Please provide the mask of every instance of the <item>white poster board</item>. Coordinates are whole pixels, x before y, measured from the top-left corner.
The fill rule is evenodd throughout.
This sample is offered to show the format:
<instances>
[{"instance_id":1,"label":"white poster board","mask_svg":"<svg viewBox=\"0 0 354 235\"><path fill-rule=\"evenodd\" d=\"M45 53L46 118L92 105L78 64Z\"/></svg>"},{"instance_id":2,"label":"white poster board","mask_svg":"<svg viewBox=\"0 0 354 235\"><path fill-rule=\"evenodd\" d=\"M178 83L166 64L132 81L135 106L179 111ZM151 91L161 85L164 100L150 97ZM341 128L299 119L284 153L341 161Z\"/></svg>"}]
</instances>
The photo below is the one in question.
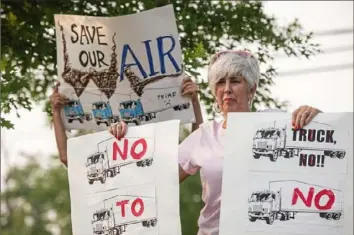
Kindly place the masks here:
<instances>
[{"instance_id":1,"label":"white poster board","mask_svg":"<svg viewBox=\"0 0 354 235\"><path fill-rule=\"evenodd\" d=\"M179 187L177 154L179 130L179 121L175 120L129 128L126 138L119 141L106 131L68 139L68 170L71 204L71 214L73 235L119 234L134 235L142 234L151 235L181 235L179 211Z\"/></svg>"},{"instance_id":2,"label":"white poster board","mask_svg":"<svg viewBox=\"0 0 354 235\"><path fill-rule=\"evenodd\" d=\"M230 113L228 119L228 125L226 137L222 192L222 202L220 222L220 235L306 235L351 235L353 230L353 113L325 114L318 114L312 122L301 130L293 131L291 123L291 114L281 113Z\"/></svg>"},{"instance_id":3,"label":"white poster board","mask_svg":"<svg viewBox=\"0 0 354 235\"><path fill-rule=\"evenodd\" d=\"M162 7L134 14L114 17L101 17L74 15L55 15L57 55L58 80L61 84L59 91L68 97L72 101L63 109L62 116L66 129L104 130L112 123L122 120L131 125L140 125L162 121L177 119L184 123L195 122L193 109L190 99L181 95L181 82L188 76L184 73L182 57L176 21L172 4Z\"/></svg>"}]
</instances>

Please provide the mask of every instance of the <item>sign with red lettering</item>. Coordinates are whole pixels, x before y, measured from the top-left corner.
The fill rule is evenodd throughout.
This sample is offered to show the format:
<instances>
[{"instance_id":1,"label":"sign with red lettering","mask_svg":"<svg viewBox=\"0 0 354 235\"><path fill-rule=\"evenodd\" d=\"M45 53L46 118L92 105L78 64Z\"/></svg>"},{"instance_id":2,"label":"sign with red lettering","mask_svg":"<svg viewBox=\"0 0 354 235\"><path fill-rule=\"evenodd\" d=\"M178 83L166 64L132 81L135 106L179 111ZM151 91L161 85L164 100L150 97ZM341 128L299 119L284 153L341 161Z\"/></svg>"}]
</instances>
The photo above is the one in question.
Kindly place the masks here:
<instances>
[{"instance_id":1,"label":"sign with red lettering","mask_svg":"<svg viewBox=\"0 0 354 235\"><path fill-rule=\"evenodd\" d=\"M117 154L123 160L127 160L128 155L128 151L129 151L129 155L132 159L139 160L144 157L148 149L147 140L143 138L140 138L132 143L129 149L129 139L124 139L123 141L123 145L122 150L117 141L113 142L113 147L112 145L113 151L113 161L117 161Z\"/></svg>"},{"instance_id":2,"label":"sign with red lettering","mask_svg":"<svg viewBox=\"0 0 354 235\"><path fill-rule=\"evenodd\" d=\"M353 134L352 113L326 114L322 113L317 115L309 124L296 131L291 125L292 119L291 114L279 112L271 113L262 112L239 115L229 114L225 145L225 150L222 186L220 221L220 235L251 235L255 234L264 235L309 235L351 235L353 228L353 193Z\"/></svg>"},{"instance_id":3,"label":"sign with red lettering","mask_svg":"<svg viewBox=\"0 0 354 235\"><path fill-rule=\"evenodd\" d=\"M293 192L292 203L293 206L297 205L297 201L299 197L307 208L313 208L313 207L318 210L324 211L332 209L333 204L335 203L336 197L332 189L322 189L314 195L315 192L314 187L310 187L306 197L305 197L303 192L299 188L295 187ZM320 202L323 197L328 197L324 200L328 200L322 205L320 205Z\"/></svg>"},{"instance_id":4,"label":"sign with red lettering","mask_svg":"<svg viewBox=\"0 0 354 235\"><path fill-rule=\"evenodd\" d=\"M113 123L123 120L130 126L141 125L176 119L184 123L192 123L195 119L192 104L189 97L184 96L181 92L182 80L187 77L183 67L182 54L174 12L172 4L135 14L110 17L99 17L83 15L68 15L56 14L54 18L56 34L58 79L60 83L59 92L65 95L70 101L65 107L62 113L62 118L66 129L104 130Z\"/></svg>"},{"instance_id":5,"label":"sign with red lettering","mask_svg":"<svg viewBox=\"0 0 354 235\"><path fill-rule=\"evenodd\" d=\"M68 142L68 169L71 203L73 234L77 235L98 234L116 234L137 235L141 234L152 235L168 234L175 235L181 235L179 220L179 202L178 165L177 161L179 130L179 120L130 127L126 136L119 140L106 131L72 138Z\"/></svg>"}]
</instances>

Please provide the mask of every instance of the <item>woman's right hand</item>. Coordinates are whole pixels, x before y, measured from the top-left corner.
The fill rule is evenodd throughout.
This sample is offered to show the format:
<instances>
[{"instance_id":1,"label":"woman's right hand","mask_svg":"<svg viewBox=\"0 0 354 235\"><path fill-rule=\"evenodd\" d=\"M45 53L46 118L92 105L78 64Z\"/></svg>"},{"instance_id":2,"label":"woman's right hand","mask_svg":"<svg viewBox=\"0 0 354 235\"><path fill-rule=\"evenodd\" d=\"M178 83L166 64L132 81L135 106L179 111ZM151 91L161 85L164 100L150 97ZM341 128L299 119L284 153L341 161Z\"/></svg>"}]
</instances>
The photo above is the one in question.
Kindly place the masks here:
<instances>
[{"instance_id":1,"label":"woman's right hand","mask_svg":"<svg viewBox=\"0 0 354 235\"><path fill-rule=\"evenodd\" d=\"M124 121L120 121L120 122L112 124L108 129L109 132L113 135L119 140L125 136L126 135L128 126L127 125Z\"/></svg>"},{"instance_id":2,"label":"woman's right hand","mask_svg":"<svg viewBox=\"0 0 354 235\"><path fill-rule=\"evenodd\" d=\"M58 88L60 85L59 81L55 86L53 90L53 92L51 96L50 95L50 100L52 108L53 113L58 112L69 102L69 99L65 96L63 94L59 93Z\"/></svg>"}]
</instances>

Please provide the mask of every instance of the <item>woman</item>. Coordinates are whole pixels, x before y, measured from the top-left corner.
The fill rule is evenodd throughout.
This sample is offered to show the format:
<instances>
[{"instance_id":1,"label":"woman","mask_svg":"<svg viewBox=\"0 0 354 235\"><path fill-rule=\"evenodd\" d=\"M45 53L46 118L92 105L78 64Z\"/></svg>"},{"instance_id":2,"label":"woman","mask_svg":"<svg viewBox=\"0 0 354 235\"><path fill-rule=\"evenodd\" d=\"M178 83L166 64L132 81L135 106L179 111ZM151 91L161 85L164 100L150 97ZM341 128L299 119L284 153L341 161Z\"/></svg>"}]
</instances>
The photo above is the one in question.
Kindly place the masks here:
<instances>
[{"instance_id":1,"label":"woman","mask_svg":"<svg viewBox=\"0 0 354 235\"><path fill-rule=\"evenodd\" d=\"M219 230L219 223L222 179L223 151L222 139L227 127L227 112L250 112L252 101L256 91L260 74L258 62L256 58L250 53L242 51L224 51L214 55L211 59L209 67L208 76L209 86L216 101L215 106L216 110L222 112L223 117L223 121L213 121L203 124L195 131L188 136L179 146L179 178L180 182L186 179L189 175L193 175L200 171L201 181L203 189L202 196L205 206L201 211L200 216L198 221L199 229L198 235L217 235ZM319 110L308 106L302 106L293 112L292 123L294 128L301 128L312 120L314 116L320 112ZM124 123L119 123L109 128L109 131L119 139L123 137L127 131L127 125Z\"/></svg>"}]
</instances>

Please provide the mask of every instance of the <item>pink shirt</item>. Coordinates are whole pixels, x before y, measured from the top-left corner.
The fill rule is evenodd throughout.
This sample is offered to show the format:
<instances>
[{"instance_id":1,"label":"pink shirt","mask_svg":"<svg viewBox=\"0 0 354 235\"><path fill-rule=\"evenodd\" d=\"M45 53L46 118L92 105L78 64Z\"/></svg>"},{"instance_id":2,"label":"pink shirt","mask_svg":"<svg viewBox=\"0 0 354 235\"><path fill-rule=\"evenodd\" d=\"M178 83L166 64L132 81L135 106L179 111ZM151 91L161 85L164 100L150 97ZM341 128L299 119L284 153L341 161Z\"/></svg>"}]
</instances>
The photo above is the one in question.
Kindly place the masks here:
<instances>
[{"instance_id":1,"label":"pink shirt","mask_svg":"<svg viewBox=\"0 0 354 235\"><path fill-rule=\"evenodd\" d=\"M219 229L220 206L221 200L222 171L223 161L223 149L222 140L224 133L226 130L222 128L222 121L212 121L207 123L203 123L200 128L189 135L179 146L179 162L181 166L187 174L194 175L200 169L201 182L203 190L202 193L202 199L205 204L204 208L202 209L198 220L199 230L198 235L218 235Z\"/></svg>"},{"instance_id":2,"label":"pink shirt","mask_svg":"<svg viewBox=\"0 0 354 235\"><path fill-rule=\"evenodd\" d=\"M199 230L198 235L219 235L219 223L221 199L222 177L224 149L223 144L223 139L225 135L226 129L222 128L223 121L214 121L204 123L195 131L188 136L179 146L179 153L178 157L179 163L186 173L192 175L200 171L202 189L202 199L205 204L204 208L201 211L198 221ZM284 112L284 111L276 109L268 109L261 112Z\"/></svg>"}]
</instances>

